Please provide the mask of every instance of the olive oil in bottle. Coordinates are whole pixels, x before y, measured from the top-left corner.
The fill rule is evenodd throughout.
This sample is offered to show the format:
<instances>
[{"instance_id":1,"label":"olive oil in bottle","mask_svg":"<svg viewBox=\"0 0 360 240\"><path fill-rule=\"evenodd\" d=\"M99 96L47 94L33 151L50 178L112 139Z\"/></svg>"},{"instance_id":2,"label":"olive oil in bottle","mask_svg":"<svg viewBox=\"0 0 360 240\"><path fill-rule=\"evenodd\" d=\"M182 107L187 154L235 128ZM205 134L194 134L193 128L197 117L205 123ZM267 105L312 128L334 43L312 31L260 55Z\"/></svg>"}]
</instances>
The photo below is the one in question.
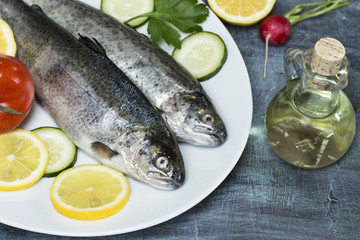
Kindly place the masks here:
<instances>
[{"instance_id":1,"label":"olive oil in bottle","mask_svg":"<svg viewBox=\"0 0 360 240\"><path fill-rule=\"evenodd\" d=\"M338 41L332 38L325 38L319 40L314 47L304 52L298 49L289 49L284 55L284 66L288 81L285 87L278 92L269 104L265 119L265 126L269 142L276 154L289 163L295 166L308 169L324 167L333 163L343 156L350 146L355 134L356 123L355 114L351 103L345 94L341 89L345 88L348 82L347 75L349 66L343 45ZM302 73L296 70L299 65Z\"/></svg>"}]
</instances>

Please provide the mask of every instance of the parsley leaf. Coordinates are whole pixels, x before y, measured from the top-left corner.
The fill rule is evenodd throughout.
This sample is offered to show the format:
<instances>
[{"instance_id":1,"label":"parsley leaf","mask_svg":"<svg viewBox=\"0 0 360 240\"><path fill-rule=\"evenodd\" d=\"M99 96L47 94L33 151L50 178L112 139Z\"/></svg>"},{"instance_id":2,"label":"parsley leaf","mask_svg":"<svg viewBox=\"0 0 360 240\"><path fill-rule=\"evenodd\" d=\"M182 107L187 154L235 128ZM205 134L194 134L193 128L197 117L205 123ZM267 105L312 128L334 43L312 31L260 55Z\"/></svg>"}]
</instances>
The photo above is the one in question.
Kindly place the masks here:
<instances>
[{"instance_id":1,"label":"parsley leaf","mask_svg":"<svg viewBox=\"0 0 360 240\"><path fill-rule=\"evenodd\" d=\"M152 41L156 43L162 38L164 39L166 43L171 44L176 47L178 46L180 48L181 45L180 36L179 32L167 24L163 21L157 18L150 18L147 29L149 34Z\"/></svg>"},{"instance_id":2,"label":"parsley leaf","mask_svg":"<svg viewBox=\"0 0 360 240\"><path fill-rule=\"evenodd\" d=\"M145 13L130 19L124 23L127 23L134 19L141 17L149 17L149 19L147 31L152 41L156 43L162 38L167 44L172 45L176 48L180 49L181 47L180 34L174 27L185 33L199 32L203 30L199 24L205 21L209 14L209 10L206 5L195 0L154 0L155 8L153 12Z\"/></svg>"}]
</instances>

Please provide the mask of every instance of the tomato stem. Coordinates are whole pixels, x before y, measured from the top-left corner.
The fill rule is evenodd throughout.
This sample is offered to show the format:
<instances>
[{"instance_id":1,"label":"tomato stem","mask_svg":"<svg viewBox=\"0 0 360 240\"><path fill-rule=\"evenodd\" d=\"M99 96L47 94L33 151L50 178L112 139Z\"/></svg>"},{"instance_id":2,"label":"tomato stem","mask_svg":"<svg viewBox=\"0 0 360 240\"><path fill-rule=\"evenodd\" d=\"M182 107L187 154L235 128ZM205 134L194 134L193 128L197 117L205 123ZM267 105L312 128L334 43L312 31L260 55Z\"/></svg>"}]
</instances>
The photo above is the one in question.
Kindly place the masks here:
<instances>
[{"instance_id":1,"label":"tomato stem","mask_svg":"<svg viewBox=\"0 0 360 240\"><path fill-rule=\"evenodd\" d=\"M310 18L318 16L349 4L349 2L345 0L327 0L325 1L309 3L304 3L296 5L295 7L288 12L282 15L288 19L292 26L298 22ZM305 12L303 12L303 11L305 7L313 7L312 9Z\"/></svg>"},{"instance_id":2,"label":"tomato stem","mask_svg":"<svg viewBox=\"0 0 360 240\"><path fill-rule=\"evenodd\" d=\"M22 113L17 111L10 108L5 107L0 105L0 111L1 111L13 114L22 114Z\"/></svg>"}]
</instances>

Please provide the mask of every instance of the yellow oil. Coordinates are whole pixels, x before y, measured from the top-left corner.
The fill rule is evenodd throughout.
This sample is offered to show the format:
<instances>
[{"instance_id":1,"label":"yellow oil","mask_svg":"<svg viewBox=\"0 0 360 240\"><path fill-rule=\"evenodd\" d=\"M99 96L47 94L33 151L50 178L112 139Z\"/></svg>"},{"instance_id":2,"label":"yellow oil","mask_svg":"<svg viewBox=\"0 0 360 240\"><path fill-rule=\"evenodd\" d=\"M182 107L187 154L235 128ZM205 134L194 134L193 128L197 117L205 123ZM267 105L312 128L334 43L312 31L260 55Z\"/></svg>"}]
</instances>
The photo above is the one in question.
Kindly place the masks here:
<instances>
[{"instance_id":1,"label":"yellow oil","mask_svg":"<svg viewBox=\"0 0 360 240\"><path fill-rule=\"evenodd\" d=\"M287 162L297 167L310 169L324 167L333 163L343 156L350 146L354 137L356 125L355 114L351 103L345 94L340 90L336 104L335 110L329 113L324 117L308 117L312 114L306 114L294 103L295 93L298 90L296 86L288 84L273 98L269 105L265 119L265 125L269 143L278 156ZM323 109L327 109L329 105L328 101L318 101L313 105L318 110Z\"/></svg>"}]
</instances>

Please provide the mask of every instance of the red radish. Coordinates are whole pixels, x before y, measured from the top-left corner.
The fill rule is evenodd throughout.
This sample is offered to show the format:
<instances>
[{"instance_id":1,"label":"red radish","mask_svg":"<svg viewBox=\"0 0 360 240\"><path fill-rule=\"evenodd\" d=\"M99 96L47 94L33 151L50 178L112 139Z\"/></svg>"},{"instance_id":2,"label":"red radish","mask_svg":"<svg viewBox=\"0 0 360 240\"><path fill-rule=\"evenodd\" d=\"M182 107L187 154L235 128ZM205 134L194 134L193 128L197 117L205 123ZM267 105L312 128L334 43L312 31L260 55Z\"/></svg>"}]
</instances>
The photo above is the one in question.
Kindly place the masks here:
<instances>
[{"instance_id":1,"label":"red radish","mask_svg":"<svg viewBox=\"0 0 360 240\"><path fill-rule=\"evenodd\" d=\"M291 27L298 22L306 19L318 16L335 9L349 4L349 2L345 0L329 0L325 1L299 4L297 5L287 13L283 15L273 15L268 17L262 22L260 26L259 33L261 38L266 44L266 54L264 68L264 80L266 77L267 64L268 46L269 44L274 45L280 45L286 41L289 37L291 32ZM313 7L312 9L306 12L302 13L304 7Z\"/></svg>"},{"instance_id":2,"label":"red radish","mask_svg":"<svg viewBox=\"0 0 360 240\"><path fill-rule=\"evenodd\" d=\"M280 45L285 42L288 38L290 34L291 30L291 25L288 19L281 15L273 15L269 17L268 17L261 23L260 28L260 38L266 42L268 41L268 44L275 45Z\"/></svg>"}]
</instances>

